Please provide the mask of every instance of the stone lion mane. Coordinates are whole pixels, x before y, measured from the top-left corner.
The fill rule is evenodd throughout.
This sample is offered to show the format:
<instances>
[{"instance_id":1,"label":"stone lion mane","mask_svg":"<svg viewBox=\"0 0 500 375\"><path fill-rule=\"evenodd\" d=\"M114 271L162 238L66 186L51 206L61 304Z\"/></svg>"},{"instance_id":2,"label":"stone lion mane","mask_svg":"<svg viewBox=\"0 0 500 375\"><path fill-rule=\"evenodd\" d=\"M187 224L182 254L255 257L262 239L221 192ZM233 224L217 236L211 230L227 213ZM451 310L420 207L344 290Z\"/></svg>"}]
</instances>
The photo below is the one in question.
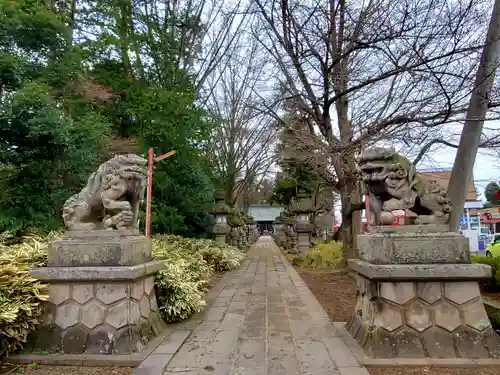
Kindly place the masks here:
<instances>
[{"instance_id":1,"label":"stone lion mane","mask_svg":"<svg viewBox=\"0 0 500 375\"><path fill-rule=\"evenodd\" d=\"M147 180L147 160L134 154L116 155L116 156L100 165L96 172L92 173L88 179L86 186L78 193L70 197L64 204L62 216L65 224L70 230L111 229L130 228L134 229L138 227L138 220L139 206L145 191Z\"/></svg>"},{"instance_id":2,"label":"stone lion mane","mask_svg":"<svg viewBox=\"0 0 500 375\"><path fill-rule=\"evenodd\" d=\"M409 224L447 224L451 210L451 202L445 189L433 182L427 182L417 173L414 165L405 157L396 153L394 149L380 148L372 148L363 151L359 159L359 168L362 180L366 188L372 212L373 225L391 225L394 220L393 210L404 210Z\"/></svg>"}]
</instances>

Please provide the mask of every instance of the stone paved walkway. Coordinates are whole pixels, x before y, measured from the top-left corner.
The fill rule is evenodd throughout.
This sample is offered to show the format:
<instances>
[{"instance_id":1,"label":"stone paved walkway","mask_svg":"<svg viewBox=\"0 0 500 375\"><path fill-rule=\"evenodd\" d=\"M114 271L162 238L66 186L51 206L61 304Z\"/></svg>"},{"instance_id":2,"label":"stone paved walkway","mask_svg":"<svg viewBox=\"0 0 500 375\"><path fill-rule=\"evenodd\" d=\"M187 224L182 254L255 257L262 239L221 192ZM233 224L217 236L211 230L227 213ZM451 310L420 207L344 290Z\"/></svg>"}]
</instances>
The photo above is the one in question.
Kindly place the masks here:
<instances>
[{"instance_id":1,"label":"stone paved walkway","mask_svg":"<svg viewBox=\"0 0 500 375\"><path fill-rule=\"evenodd\" d=\"M226 375L369 375L366 369L361 366L336 331L322 307L293 268L283 257L270 237L262 237L253 245L241 267L227 276L222 290L199 320L183 325L172 333L135 371L133 375L167 375L177 372L187 375L215 374Z\"/></svg>"}]
</instances>

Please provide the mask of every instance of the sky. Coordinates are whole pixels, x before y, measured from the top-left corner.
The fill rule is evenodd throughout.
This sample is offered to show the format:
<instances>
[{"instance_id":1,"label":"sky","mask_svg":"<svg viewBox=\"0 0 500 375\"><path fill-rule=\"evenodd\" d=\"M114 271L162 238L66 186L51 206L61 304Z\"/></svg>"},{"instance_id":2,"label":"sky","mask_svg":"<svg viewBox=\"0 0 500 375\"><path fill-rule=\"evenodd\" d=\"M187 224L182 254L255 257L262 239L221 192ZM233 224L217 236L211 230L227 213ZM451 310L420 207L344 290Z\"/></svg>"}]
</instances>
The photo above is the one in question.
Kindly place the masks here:
<instances>
[{"instance_id":1,"label":"sky","mask_svg":"<svg viewBox=\"0 0 500 375\"><path fill-rule=\"evenodd\" d=\"M476 157L473 174L476 186L481 195L479 199L485 202L484 194L484 190L487 184L492 181L500 181L500 158L492 153L494 152L488 151L480 150ZM430 165L440 168L445 168L452 169L456 153L456 150L451 148L445 148L438 151L430 153L429 158L433 163L425 163L429 164L426 169L430 169Z\"/></svg>"}]
</instances>

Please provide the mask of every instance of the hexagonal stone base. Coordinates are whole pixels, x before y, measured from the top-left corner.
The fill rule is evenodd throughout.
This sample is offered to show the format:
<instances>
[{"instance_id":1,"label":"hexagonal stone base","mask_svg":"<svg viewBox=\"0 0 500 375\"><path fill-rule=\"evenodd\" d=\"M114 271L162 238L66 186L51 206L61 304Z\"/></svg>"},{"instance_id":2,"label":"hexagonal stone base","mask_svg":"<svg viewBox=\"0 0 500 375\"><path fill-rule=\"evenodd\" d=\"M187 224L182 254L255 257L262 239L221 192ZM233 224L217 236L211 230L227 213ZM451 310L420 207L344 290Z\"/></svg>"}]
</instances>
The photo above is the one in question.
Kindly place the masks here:
<instances>
[{"instance_id":1,"label":"hexagonal stone base","mask_svg":"<svg viewBox=\"0 0 500 375\"><path fill-rule=\"evenodd\" d=\"M30 346L40 350L55 351L70 354L86 353L91 354L126 354L140 351L149 340L159 334L166 326L159 314L155 292L153 275L134 281L53 283L49 285L49 301L45 303L44 327L32 336Z\"/></svg>"},{"instance_id":2,"label":"hexagonal stone base","mask_svg":"<svg viewBox=\"0 0 500 375\"><path fill-rule=\"evenodd\" d=\"M396 282L371 280L361 275L357 275L357 299L354 313L346 326L348 330L363 348L368 356L379 358L420 358L424 357L443 358L500 358L500 338L494 331L488 318L482 301L477 281L397 281Z\"/></svg>"}]
</instances>

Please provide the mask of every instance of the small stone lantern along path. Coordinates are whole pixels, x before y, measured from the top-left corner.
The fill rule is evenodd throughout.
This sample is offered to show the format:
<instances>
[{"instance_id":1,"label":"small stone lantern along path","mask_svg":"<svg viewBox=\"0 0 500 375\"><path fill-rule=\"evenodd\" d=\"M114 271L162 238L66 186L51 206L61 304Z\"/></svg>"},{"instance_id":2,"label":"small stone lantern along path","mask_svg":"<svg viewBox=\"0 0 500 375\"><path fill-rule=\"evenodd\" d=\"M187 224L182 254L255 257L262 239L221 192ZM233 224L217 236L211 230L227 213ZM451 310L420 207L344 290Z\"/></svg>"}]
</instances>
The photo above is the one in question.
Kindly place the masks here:
<instances>
[{"instance_id":1,"label":"small stone lantern along path","mask_svg":"<svg viewBox=\"0 0 500 375\"><path fill-rule=\"evenodd\" d=\"M194 324L188 321L172 334L135 370L134 375L163 375L179 372L183 374L279 375L307 375L311 374L348 375L369 375L368 371L357 361L330 321L326 313L301 278L281 254L270 236L260 238L251 248L246 259L238 271L226 275L223 288L210 306Z\"/></svg>"}]
</instances>

